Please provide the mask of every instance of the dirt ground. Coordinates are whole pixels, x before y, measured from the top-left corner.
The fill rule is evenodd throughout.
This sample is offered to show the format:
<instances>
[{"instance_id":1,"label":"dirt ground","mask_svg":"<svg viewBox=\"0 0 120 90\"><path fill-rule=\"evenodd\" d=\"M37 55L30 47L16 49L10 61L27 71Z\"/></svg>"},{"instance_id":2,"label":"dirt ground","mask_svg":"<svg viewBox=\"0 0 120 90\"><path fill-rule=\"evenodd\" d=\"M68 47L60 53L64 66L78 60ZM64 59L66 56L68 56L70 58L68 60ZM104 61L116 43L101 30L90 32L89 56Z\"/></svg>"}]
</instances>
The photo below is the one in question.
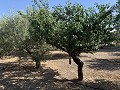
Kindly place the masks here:
<instances>
[{"instance_id":1,"label":"dirt ground","mask_svg":"<svg viewBox=\"0 0 120 90\"><path fill-rule=\"evenodd\" d=\"M101 49L93 54L89 54L83 53L80 55L80 59L84 62L84 66L83 70L84 74L84 80L80 82L80 81L77 80L77 68L76 64L72 61L71 66L68 61L69 60L69 56L64 52L60 51L51 51L52 55L52 57L47 60L43 62L41 62L41 66L39 69L35 69L35 63L29 59L30 60L20 60L17 57L0 59L0 90L120 90L120 50L119 48L109 47L107 48Z\"/></svg>"}]
</instances>

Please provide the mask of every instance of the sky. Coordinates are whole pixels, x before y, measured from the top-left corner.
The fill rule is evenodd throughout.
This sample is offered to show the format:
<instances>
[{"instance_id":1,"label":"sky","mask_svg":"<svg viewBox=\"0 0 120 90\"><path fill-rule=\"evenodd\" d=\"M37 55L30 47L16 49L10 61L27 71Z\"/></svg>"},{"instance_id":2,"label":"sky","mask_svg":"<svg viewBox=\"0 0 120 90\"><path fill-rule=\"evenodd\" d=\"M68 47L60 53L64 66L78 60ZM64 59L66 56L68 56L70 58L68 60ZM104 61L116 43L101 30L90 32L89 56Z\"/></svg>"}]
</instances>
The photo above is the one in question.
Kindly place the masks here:
<instances>
[{"instance_id":1,"label":"sky","mask_svg":"<svg viewBox=\"0 0 120 90\"><path fill-rule=\"evenodd\" d=\"M14 13L21 10L24 11L25 11L27 6L32 6L33 4L32 0L0 0L0 17L1 19L3 15L7 15L8 16L14 12ZM116 0L70 0L70 2L74 4L75 3L77 3L81 4L87 8L94 5L95 3L104 4L110 3L112 5L116 3L118 1ZM61 4L61 5L65 5L65 3L69 0L49 0L49 3L50 7L54 7L53 6Z\"/></svg>"}]
</instances>

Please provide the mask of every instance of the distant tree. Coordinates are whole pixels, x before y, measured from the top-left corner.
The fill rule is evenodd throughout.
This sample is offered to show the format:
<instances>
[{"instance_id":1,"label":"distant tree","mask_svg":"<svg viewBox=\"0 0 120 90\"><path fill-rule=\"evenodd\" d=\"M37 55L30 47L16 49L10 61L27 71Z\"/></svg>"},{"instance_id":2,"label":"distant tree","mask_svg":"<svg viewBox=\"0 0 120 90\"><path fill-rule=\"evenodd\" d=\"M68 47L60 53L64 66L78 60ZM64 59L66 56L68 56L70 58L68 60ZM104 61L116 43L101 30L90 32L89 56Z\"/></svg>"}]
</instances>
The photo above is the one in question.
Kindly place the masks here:
<instances>
[{"instance_id":1,"label":"distant tree","mask_svg":"<svg viewBox=\"0 0 120 90\"><path fill-rule=\"evenodd\" d=\"M0 57L7 55L9 55L14 52L14 54L19 55L19 57L27 57L29 56L25 53L27 52L30 56L36 63L36 68L39 68L40 65L40 61L44 59L44 55L47 51L49 49L49 45L47 44L43 41L42 40L38 42L34 40L32 35L30 33L31 30L31 33L33 28L30 25L29 21L25 18L24 18L20 15L14 15L16 16L11 16L3 18L0 22L1 22L0 25ZM18 52L20 53L17 53Z\"/></svg>"},{"instance_id":2,"label":"distant tree","mask_svg":"<svg viewBox=\"0 0 120 90\"><path fill-rule=\"evenodd\" d=\"M120 43L120 0L118 0L117 5L118 3L118 6L116 10L115 25L116 24L115 32L114 33L116 37L116 42Z\"/></svg>"},{"instance_id":3,"label":"distant tree","mask_svg":"<svg viewBox=\"0 0 120 90\"><path fill-rule=\"evenodd\" d=\"M18 46L21 46L22 47L21 43L25 40L28 35L27 30L28 27L26 26L28 26L27 23L24 22L26 22L22 17L18 16L14 16L10 15L12 16L2 18L1 21L0 28L1 26L0 31L0 52L2 56L7 55L14 51L18 49Z\"/></svg>"},{"instance_id":4,"label":"distant tree","mask_svg":"<svg viewBox=\"0 0 120 90\"><path fill-rule=\"evenodd\" d=\"M79 80L83 80L83 74L82 70L83 66L83 62L78 57L80 53L84 52L89 53L89 52L92 53L92 51L96 50L100 43L102 43L107 36L110 36L110 31L114 30L112 20L113 20L112 13L115 8L115 6L113 7L108 6L110 5L96 5L96 8L92 8L86 9L81 5L77 4L72 5L72 4L68 2L66 6L64 7L60 5L55 7L54 8L52 12L49 9L48 3L42 1L42 4L38 4L41 3L41 0L34 0L36 5L39 7L35 9L34 9L30 16L28 18L30 22L34 29L34 31L33 32L35 37L42 39L44 39L46 42L47 43L52 45L59 49L60 49L66 52L71 56L73 60L78 66L78 78Z\"/></svg>"},{"instance_id":5,"label":"distant tree","mask_svg":"<svg viewBox=\"0 0 120 90\"><path fill-rule=\"evenodd\" d=\"M31 24L30 23L28 31L29 33L29 37L31 38L27 39L26 49L25 47L25 49L36 63L36 68L39 68L40 64L40 61L46 59L44 58L48 58L44 56L46 53L47 52L50 50L53 50L53 47L45 42L45 41L42 37L44 36L42 35L43 33L35 31L34 27L31 25L33 23L30 21L33 21L29 18L35 19L35 18L31 16L33 16L33 12L35 14L38 12L34 11L35 9L34 7L34 10L30 9L32 8L27 8L27 14L25 15L26 14L19 12L21 11L17 12L24 18L30 22Z\"/></svg>"}]
</instances>

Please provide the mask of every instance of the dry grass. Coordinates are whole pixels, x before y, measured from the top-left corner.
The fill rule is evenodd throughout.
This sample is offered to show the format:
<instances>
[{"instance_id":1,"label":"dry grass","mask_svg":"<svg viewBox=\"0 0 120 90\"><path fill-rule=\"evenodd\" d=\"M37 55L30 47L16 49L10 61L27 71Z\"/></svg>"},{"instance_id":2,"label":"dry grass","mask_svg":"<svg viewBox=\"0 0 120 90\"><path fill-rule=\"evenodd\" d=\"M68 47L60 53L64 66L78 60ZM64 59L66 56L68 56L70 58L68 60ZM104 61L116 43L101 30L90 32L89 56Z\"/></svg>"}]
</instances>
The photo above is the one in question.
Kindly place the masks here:
<instances>
[{"instance_id":1,"label":"dry grass","mask_svg":"<svg viewBox=\"0 0 120 90\"><path fill-rule=\"evenodd\" d=\"M76 64L72 61L72 63L70 66L68 60L69 56L65 53L60 51L53 51L51 52L53 56L48 60L44 62L41 62L41 68L36 70L34 67L35 63L34 64L31 60L18 62L18 58L17 57L8 59L1 59L0 62L0 90L120 90L120 49L116 48L104 48L106 49L102 49L92 55L93 54L88 54L82 53L80 58L84 63L84 69L83 67L84 75L84 79L82 82L78 81L77 80L77 68Z\"/></svg>"}]
</instances>

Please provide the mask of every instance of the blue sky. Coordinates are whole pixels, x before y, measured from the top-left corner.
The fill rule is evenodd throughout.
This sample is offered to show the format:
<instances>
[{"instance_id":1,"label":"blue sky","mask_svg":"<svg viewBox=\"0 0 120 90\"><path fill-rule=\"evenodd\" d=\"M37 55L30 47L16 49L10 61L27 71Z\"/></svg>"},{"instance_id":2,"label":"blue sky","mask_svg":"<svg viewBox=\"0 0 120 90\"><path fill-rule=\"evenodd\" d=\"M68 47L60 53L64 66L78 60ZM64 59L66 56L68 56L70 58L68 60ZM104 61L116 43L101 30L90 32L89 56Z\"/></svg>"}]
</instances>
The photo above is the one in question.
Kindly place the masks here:
<instances>
[{"instance_id":1,"label":"blue sky","mask_svg":"<svg viewBox=\"0 0 120 90\"><path fill-rule=\"evenodd\" d=\"M27 6L31 6L33 4L32 1L33 0L0 0L0 18L1 18L3 14L8 15L10 15L11 12L15 12L20 10L25 11L25 10ZM116 3L118 1L116 0L70 0L71 3L77 3L81 4L86 7L86 8L94 5L95 3L96 2L102 4L112 3L111 4L111 5ZM69 0L49 0L50 7L53 7L55 5L60 5L58 4L65 5L65 3Z\"/></svg>"}]
</instances>

